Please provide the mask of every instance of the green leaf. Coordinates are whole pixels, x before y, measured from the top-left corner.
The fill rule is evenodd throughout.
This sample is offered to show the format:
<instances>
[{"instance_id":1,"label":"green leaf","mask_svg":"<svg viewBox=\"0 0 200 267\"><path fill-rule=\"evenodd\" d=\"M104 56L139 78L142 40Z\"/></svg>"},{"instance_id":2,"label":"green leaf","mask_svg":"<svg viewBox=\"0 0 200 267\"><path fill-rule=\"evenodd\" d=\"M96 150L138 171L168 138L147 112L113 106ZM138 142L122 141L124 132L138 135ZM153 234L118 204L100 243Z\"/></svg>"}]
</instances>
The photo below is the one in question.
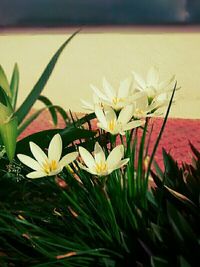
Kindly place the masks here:
<instances>
[{"instance_id":1,"label":"green leaf","mask_svg":"<svg viewBox=\"0 0 200 267\"><path fill-rule=\"evenodd\" d=\"M186 196L172 189L167 186L164 186L167 191L171 194L177 199L186 204L188 204L192 206L194 208L196 207L197 208L193 202Z\"/></svg>"},{"instance_id":2,"label":"green leaf","mask_svg":"<svg viewBox=\"0 0 200 267\"><path fill-rule=\"evenodd\" d=\"M190 141L189 144L192 151L197 158L198 159L200 160L200 153L196 148Z\"/></svg>"},{"instance_id":3,"label":"green leaf","mask_svg":"<svg viewBox=\"0 0 200 267\"><path fill-rule=\"evenodd\" d=\"M84 124L84 123L88 123L89 122L93 119L97 117L96 116L95 113L92 113L88 114L81 118L75 122L76 127L78 127Z\"/></svg>"},{"instance_id":4,"label":"green leaf","mask_svg":"<svg viewBox=\"0 0 200 267\"><path fill-rule=\"evenodd\" d=\"M10 101L10 100L3 88L0 86L0 103L2 103L5 107L9 109L11 113L13 113L13 109L11 104Z\"/></svg>"},{"instance_id":5,"label":"green leaf","mask_svg":"<svg viewBox=\"0 0 200 267\"><path fill-rule=\"evenodd\" d=\"M62 111L63 119L66 120L67 114L65 114L66 112L60 107L56 105L49 105L51 106L47 106L36 111L25 120L18 128L18 136L39 116L42 112L48 109L49 110L50 108L54 109L55 112L56 112L55 110L59 110L60 114Z\"/></svg>"},{"instance_id":6,"label":"green leaf","mask_svg":"<svg viewBox=\"0 0 200 267\"><path fill-rule=\"evenodd\" d=\"M163 147L162 152L164 161L165 171L166 174L170 174L166 177L170 179L166 179L170 182L173 182L171 181L172 179L174 183L175 183L179 176L179 171L180 173L177 162L175 161L169 153L168 154L164 148ZM174 178L176 178L177 177L176 181Z\"/></svg>"},{"instance_id":7,"label":"green leaf","mask_svg":"<svg viewBox=\"0 0 200 267\"><path fill-rule=\"evenodd\" d=\"M1 65L0 66L0 87L4 88L3 89L9 97L11 96L10 92L10 88L8 80L6 75Z\"/></svg>"},{"instance_id":8,"label":"green leaf","mask_svg":"<svg viewBox=\"0 0 200 267\"><path fill-rule=\"evenodd\" d=\"M167 206L167 212L169 219L171 225L174 231L176 239L180 242L183 243L187 241L192 241L193 245L196 243L196 238L194 233L188 222L186 220L182 215L172 204L168 203Z\"/></svg>"},{"instance_id":9,"label":"green leaf","mask_svg":"<svg viewBox=\"0 0 200 267\"><path fill-rule=\"evenodd\" d=\"M15 111L17 100L18 95L19 83L19 71L17 63L16 63L14 67L14 68L11 80L10 87L12 99L11 102L13 108Z\"/></svg>"},{"instance_id":10,"label":"green leaf","mask_svg":"<svg viewBox=\"0 0 200 267\"><path fill-rule=\"evenodd\" d=\"M23 139L17 142L17 153L21 153L25 154L29 153L29 147L28 143L31 141L36 143L37 144L43 149L48 147L50 141L57 132L61 135L63 142L63 147L67 146L72 142L79 139L85 138L89 138L94 137L96 133L84 129L74 128L74 126L70 126L63 130L61 129L56 129L41 131L26 137Z\"/></svg>"},{"instance_id":11,"label":"green leaf","mask_svg":"<svg viewBox=\"0 0 200 267\"><path fill-rule=\"evenodd\" d=\"M66 126L69 124L71 124L70 119L66 111L61 107L57 105L54 105L54 107L56 110L61 116L65 122Z\"/></svg>"},{"instance_id":12,"label":"green leaf","mask_svg":"<svg viewBox=\"0 0 200 267\"><path fill-rule=\"evenodd\" d=\"M13 116L13 111L9 98L4 90L0 86L0 131L1 139L5 147L7 155L10 161L13 159L15 153L17 134L17 125L18 127L17 118Z\"/></svg>"},{"instance_id":13,"label":"green leaf","mask_svg":"<svg viewBox=\"0 0 200 267\"><path fill-rule=\"evenodd\" d=\"M1 124L0 125L0 132L2 140L6 150L7 156L11 162L15 155L16 144L17 138L17 128L18 122L17 124L17 119L16 117L12 117L7 123Z\"/></svg>"},{"instance_id":14,"label":"green leaf","mask_svg":"<svg viewBox=\"0 0 200 267\"><path fill-rule=\"evenodd\" d=\"M156 152L161 138L167 121L170 110L173 100L174 95L177 88L177 81L174 86L172 94L170 100L167 110L163 123L161 128L157 139L156 140L155 144L153 148L153 151L152 151L149 163L147 172L146 173L146 180L148 180L148 178L154 158Z\"/></svg>"},{"instance_id":15,"label":"green leaf","mask_svg":"<svg viewBox=\"0 0 200 267\"><path fill-rule=\"evenodd\" d=\"M41 113L47 109L45 106L44 108L43 108L39 110L38 110L31 115L19 126L18 131L18 136L34 121Z\"/></svg>"},{"instance_id":16,"label":"green leaf","mask_svg":"<svg viewBox=\"0 0 200 267\"><path fill-rule=\"evenodd\" d=\"M50 77L53 70L59 57L66 46L79 31L77 31L71 35L61 46L54 55L47 66L46 67L41 76L29 94L25 100L16 112L16 115L18 119L19 125L28 113L35 102L38 98L45 86Z\"/></svg>"},{"instance_id":17,"label":"green leaf","mask_svg":"<svg viewBox=\"0 0 200 267\"><path fill-rule=\"evenodd\" d=\"M186 261L184 257L181 256L179 257L180 267L191 267L191 265Z\"/></svg>"},{"instance_id":18,"label":"green leaf","mask_svg":"<svg viewBox=\"0 0 200 267\"><path fill-rule=\"evenodd\" d=\"M157 257L153 256L152 258L151 256L151 266L154 267L169 267L169 264L167 260Z\"/></svg>"},{"instance_id":19,"label":"green leaf","mask_svg":"<svg viewBox=\"0 0 200 267\"><path fill-rule=\"evenodd\" d=\"M160 242L163 242L162 234L161 233L162 231L161 226L160 228L157 224L151 223L151 226L155 235Z\"/></svg>"},{"instance_id":20,"label":"green leaf","mask_svg":"<svg viewBox=\"0 0 200 267\"><path fill-rule=\"evenodd\" d=\"M45 104L49 111L51 115L54 125L56 126L58 121L57 114L55 108L52 103L47 97L40 95L38 98L38 100Z\"/></svg>"}]
</instances>

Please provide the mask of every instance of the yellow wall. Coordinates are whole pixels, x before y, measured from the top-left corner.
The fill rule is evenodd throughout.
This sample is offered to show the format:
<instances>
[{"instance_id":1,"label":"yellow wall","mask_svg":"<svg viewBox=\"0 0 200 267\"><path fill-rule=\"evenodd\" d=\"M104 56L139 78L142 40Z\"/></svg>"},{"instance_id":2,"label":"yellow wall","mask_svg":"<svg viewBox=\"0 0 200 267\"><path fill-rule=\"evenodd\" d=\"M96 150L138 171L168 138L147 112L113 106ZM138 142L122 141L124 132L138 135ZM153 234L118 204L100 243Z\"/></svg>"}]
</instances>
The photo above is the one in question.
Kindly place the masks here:
<instances>
[{"instance_id":1,"label":"yellow wall","mask_svg":"<svg viewBox=\"0 0 200 267\"><path fill-rule=\"evenodd\" d=\"M55 70L45 89L44 94L48 96L53 102L73 111L82 111L79 98L87 99L91 99L91 90L89 85L93 84L101 87L102 77L105 76L113 85L117 86L121 80L127 77L131 77L131 71L134 70L144 75L151 65L157 65L160 69L161 77L164 79L175 73L179 84L182 88L177 94L177 101L171 112L171 116L194 118L200 118L200 34L197 29L194 31L190 29L186 32L177 30L147 30L149 29L136 30L130 29L125 31L121 30L99 31L85 31L76 36L66 49L59 60ZM12 68L15 62L18 62L20 70L20 95L19 104L24 99L34 84L52 55L56 50L69 35L69 30L55 31L50 30L47 32L0 32L0 62L10 77Z\"/></svg>"}]
</instances>

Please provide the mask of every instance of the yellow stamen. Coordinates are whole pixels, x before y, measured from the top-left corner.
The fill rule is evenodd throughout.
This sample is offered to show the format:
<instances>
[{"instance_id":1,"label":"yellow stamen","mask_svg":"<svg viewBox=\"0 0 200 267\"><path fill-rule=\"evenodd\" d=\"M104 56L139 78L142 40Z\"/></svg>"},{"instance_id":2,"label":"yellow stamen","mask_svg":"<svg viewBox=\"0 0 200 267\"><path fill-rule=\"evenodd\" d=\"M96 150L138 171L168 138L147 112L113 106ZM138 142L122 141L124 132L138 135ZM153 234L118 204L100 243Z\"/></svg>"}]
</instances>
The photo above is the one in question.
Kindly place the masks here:
<instances>
[{"instance_id":1,"label":"yellow stamen","mask_svg":"<svg viewBox=\"0 0 200 267\"><path fill-rule=\"evenodd\" d=\"M112 120L108 123L108 127L110 131L113 131L115 127L115 123L116 124L114 120Z\"/></svg>"},{"instance_id":2,"label":"yellow stamen","mask_svg":"<svg viewBox=\"0 0 200 267\"><path fill-rule=\"evenodd\" d=\"M45 161L47 162L43 163L43 169L46 174L48 174L53 171L54 171L58 168L58 164L57 161L53 160L51 162Z\"/></svg>"},{"instance_id":3,"label":"yellow stamen","mask_svg":"<svg viewBox=\"0 0 200 267\"><path fill-rule=\"evenodd\" d=\"M145 116L143 115L145 115L145 111L141 109L137 108L136 107L135 114L134 113L135 117Z\"/></svg>"},{"instance_id":4,"label":"yellow stamen","mask_svg":"<svg viewBox=\"0 0 200 267\"><path fill-rule=\"evenodd\" d=\"M112 100L113 104L116 105L120 102L124 101L123 100L122 98L114 97Z\"/></svg>"},{"instance_id":5,"label":"yellow stamen","mask_svg":"<svg viewBox=\"0 0 200 267\"><path fill-rule=\"evenodd\" d=\"M100 163L96 163L96 164L95 168L97 173L99 174L107 171L108 167L107 169L107 165L106 162L102 162L102 160Z\"/></svg>"}]
</instances>

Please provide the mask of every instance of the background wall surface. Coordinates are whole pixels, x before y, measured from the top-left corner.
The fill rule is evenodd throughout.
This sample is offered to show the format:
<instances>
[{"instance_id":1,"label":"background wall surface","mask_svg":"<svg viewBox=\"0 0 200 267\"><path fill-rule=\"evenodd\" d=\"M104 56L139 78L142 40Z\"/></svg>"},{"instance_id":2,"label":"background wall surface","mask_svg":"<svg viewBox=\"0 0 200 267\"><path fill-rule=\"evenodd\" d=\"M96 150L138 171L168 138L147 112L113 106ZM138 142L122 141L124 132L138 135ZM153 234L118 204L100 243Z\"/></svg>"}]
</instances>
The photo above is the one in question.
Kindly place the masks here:
<instances>
[{"instance_id":1,"label":"background wall surface","mask_svg":"<svg viewBox=\"0 0 200 267\"><path fill-rule=\"evenodd\" d=\"M151 30L147 29L137 30L130 29L125 31L121 30L109 31L84 31L77 35L66 48L59 60L55 69L45 89L43 94L49 97L53 102L73 111L83 111L80 101L81 98L87 100L92 99L92 91L89 84L95 85L101 89L103 76L107 78L115 88L118 88L119 82L128 77L132 77L131 71L135 70L145 76L148 69L153 65L159 67L160 71L161 79L166 79L173 74L176 74L178 84L181 88L176 95L177 101L171 111L171 116L175 117L196 118L200 118L200 35L199 31L187 30L188 31L164 30ZM55 31L47 30L49 31L31 32L0 32L0 63L10 77L14 63L17 62L20 70L20 81L19 100L18 105L23 101L37 80L53 54L64 41L68 38L72 31L67 30Z\"/></svg>"}]
</instances>

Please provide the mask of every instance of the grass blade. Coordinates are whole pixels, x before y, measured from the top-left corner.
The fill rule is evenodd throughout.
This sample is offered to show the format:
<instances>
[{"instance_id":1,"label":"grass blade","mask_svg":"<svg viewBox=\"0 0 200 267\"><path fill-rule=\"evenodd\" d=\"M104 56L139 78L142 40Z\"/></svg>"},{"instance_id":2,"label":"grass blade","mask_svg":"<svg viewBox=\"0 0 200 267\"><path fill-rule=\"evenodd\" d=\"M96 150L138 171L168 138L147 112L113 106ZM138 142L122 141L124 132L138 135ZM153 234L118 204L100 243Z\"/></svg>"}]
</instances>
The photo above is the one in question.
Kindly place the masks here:
<instances>
[{"instance_id":1,"label":"grass blade","mask_svg":"<svg viewBox=\"0 0 200 267\"><path fill-rule=\"evenodd\" d=\"M11 94L12 98L11 103L14 110L15 110L17 101L18 94L19 84L19 71L17 63L16 63L14 67L14 68L11 80L10 87Z\"/></svg>"},{"instance_id":2,"label":"grass blade","mask_svg":"<svg viewBox=\"0 0 200 267\"><path fill-rule=\"evenodd\" d=\"M156 152L158 145L163 133L168 117L172 103L174 95L176 90L177 84L177 82L176 82L174 87L170 101L168 107L163 123L157 139L152 152L149 163L146 175L146 181L148 185L148 179L150 172L151 166L153 162L154 156Z\"/></svg>"},{"instance_id":3,"label":"grass blade","mask_svg":"<svg viewBox=\"0 0 200 267\"><path fill-rule=\"evenodd\" d=\"M53 122L56 127L58 120L56 111L52 103L47 97L43 96L39 96L38 100L40 101L44 104L45 104L49 111L51 115L52 119Z\"/></svg>"},{"instance_id":4,"label":"grass blade","mask_svg":"<svg viewBox=\"0 0 200 267\"><path fill-rule=\"evenodd\" d=\"M0 66L0 86L6 93L9 97L11 96L10 92L10 88L8 80L6 75L1 65Z\"/></svg>"}]
</instances>

